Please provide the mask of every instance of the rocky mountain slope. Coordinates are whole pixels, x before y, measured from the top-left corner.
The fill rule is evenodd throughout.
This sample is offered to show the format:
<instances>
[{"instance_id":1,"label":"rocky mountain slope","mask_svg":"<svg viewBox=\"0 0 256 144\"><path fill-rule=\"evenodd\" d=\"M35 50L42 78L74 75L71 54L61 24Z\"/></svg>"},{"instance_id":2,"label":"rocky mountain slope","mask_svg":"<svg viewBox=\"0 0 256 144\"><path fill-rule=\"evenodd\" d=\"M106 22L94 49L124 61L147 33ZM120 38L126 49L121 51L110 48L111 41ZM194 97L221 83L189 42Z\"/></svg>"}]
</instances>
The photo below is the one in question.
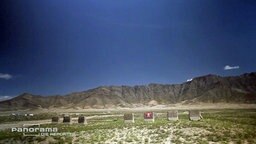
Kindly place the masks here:
<instances>
[{"instance_id":1,"label":"rocky mountain slope","mask_svg":"<svg viewBox=\"0 0 256 144\"><path fill-rule=\"evenodd\" d=\"M215 75L208 75L195 78L191 81L180 84L154 84L135 86L104 86L81 92L72 93L64 96L41 96L25 93L12 99L0 102L0 109L14 109L37 108L82 108L101 108L124 107L132 107L150 105L184 103L195 103L199 102L214 103L222 102L227 103L256 103L256 72L252 73L247 73L239 76L229 77L223 77Z\"/></svg>"}]
</instances>

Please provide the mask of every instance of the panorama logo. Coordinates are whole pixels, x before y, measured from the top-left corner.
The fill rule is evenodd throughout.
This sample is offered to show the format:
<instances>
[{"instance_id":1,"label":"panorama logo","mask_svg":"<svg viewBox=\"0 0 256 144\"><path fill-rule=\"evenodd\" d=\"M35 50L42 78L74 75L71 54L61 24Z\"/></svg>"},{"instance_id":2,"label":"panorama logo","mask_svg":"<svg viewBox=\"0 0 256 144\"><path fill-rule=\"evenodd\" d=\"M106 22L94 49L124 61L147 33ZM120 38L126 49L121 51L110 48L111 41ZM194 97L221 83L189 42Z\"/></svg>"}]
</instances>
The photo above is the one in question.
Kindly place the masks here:
<instances>
[{"instance_id":1,"label":"panorama logo","mask_svg":"<svg viewBox=\"0 0 256 144\"><path fill-rule=\"evenodd\" d=\"M24 124L23 127L19 127L11 128L11 132L14 132L23 133L23 136L39 136L44 135L48 133L56 133L58 132L58 128L54 127L40 127L40 124Z\"/></svg>"}]
</instances>

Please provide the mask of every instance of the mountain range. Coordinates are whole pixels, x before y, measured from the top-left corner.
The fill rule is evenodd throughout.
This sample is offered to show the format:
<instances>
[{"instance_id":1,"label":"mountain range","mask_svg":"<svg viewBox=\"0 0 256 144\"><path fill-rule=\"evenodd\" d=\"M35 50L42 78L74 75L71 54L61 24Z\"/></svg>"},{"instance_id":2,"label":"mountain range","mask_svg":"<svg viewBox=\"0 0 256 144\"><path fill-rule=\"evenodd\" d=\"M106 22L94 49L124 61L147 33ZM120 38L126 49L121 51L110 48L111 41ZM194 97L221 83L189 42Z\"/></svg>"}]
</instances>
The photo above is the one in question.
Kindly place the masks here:
<instances>
[{"instance_id":1,"label":"mountain range","mask_svg":"<svg viewBox=\"0 0 256 144\"><path fill-rule=\"evenodd\" d=\"M239 76L234 76L224 77L211 74L194 78L193 80L180 84L153 84L134 86L102 86L85 91L73 93L61 96L60 95L50 96L43 96L24 93L11 99L0 102L0 109L4 110L7 109L26 109L49 108L73 108L78 109L101 108L130 107L149 106L175 104L179 103L188 104L201 102L206 103L245 103L256 104L256 71L251 73L246 73Z\"/></svg>"}]
</instances>

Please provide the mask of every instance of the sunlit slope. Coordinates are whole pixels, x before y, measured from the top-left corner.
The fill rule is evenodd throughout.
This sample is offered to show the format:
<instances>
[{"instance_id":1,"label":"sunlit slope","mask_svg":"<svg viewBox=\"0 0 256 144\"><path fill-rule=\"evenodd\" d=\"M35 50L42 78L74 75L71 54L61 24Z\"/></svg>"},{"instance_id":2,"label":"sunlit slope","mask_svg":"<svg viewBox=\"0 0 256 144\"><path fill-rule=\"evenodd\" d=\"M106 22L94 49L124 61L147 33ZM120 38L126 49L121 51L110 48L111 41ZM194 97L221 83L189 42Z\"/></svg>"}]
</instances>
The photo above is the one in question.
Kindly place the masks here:
<instances>
[{"instance_id":1,"label":"sunlit slope","mask_svg":"<svg viewBox=\"0 0 256 144\"><path fill-rule=\"evenodd\" d=\"M239 76L229 77L223 77L215 75L208 75L195 78L191 81L180 84L154 84L135 86L104 86L81 92L72 93L64 96L39 96L26 93L7 101L0 102L0 109L35 108L76 108L80 109L87 108L104 108L127 107L133 107L149 105L167 104L184 103L195 103L199 102L214 103L222 102L227 103L256 103L256 72L253 73L247 73Z\"/></svg>"}]
</instances>

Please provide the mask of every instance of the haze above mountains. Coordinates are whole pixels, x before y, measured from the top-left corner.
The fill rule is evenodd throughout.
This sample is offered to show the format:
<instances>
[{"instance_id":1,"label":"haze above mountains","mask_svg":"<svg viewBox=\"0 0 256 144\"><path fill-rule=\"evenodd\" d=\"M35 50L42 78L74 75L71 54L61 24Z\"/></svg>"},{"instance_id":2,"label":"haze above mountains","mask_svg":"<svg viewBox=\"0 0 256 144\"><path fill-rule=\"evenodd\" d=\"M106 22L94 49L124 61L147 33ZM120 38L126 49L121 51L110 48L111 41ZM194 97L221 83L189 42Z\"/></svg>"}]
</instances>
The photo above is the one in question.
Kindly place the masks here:
<instances>
[{"instance_id":1,"label":"haze above mountains","mask_svg":"<svg viewBox=\"0 0 256 144\"><path fill-rule=\"evenodd\" d=\"M135 86L103 86L81 92L77 92L62 96L42 96L25 93L12 99L0 102L0 109L3 110L29 109L52 108L70 108L79 109L102 108L131 107L155 106L162 104L164 105L181 103L184 104L195 104L200 102L207 103L256 103L256 71L251 73L246 73L240 76L224 77L213 75L208 75L197 77L190 81L180 84L154 84Z\"/></svg>"}]
</instances>

